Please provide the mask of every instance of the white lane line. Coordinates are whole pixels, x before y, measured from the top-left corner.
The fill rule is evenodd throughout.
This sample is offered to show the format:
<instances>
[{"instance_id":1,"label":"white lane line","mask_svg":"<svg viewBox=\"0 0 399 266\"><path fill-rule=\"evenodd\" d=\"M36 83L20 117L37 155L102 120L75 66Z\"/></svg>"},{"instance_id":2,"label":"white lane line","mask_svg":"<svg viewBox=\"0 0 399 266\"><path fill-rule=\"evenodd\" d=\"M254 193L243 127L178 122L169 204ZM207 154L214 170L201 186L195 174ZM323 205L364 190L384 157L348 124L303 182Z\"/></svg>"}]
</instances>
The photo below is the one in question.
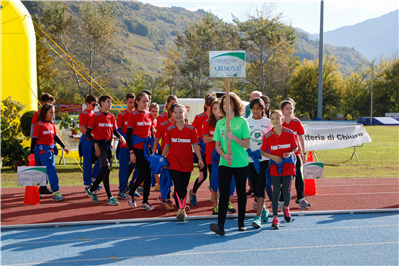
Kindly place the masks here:
<instances>
[{"instance_id":1,"label":"white lane line","mask_svg":"<svg viewBox=\"0 0 399 266\"><path fill-rule=\"evenodd\" d=\"M130 240L142 238L156 238L171 237L194 236L214 234L213 232L207 231L208 232L201 233L179 234L170 234L150 235L146 235L126 237L120 237L98 238L90 238L90 242L102 240ZM300 231L323 230L346 229L354 229L365 228L388 227L398 227L398 224L389 224L385 225L373 225L355 226L333 227L311 228L284 228L284 232L287 231ZM38 241L23 242L7 243L2 243L1 246L15 245L38 244L42 243L63 242L87 242L86 238L80 238L78 239L60 240ZM235 229L226 229L227 232L231 231L235 231ZM253 231L246 231L245 233L253 233ZM264 230L263 232L269 232Z\"/></svg>"},{"instance_id":2,"label":"white lane line","mask_svg":"<svg viewBox=\"0 0 399 266\"><path fill-rule=\"evenodd\" d=\"M272 248L255 249L241 250L225 250L204 252L178 253L174 253L158 255L134 256L118 257L119 260L132 259L142 258L142 257L146 258L171 257L193 255L218 254L223 253L227 254L232 253L255 252L264 251L278 251L282 250L303 249L310 249L329 248L352 247L362 246L381 245L395 245L399 243L399 242L382 242L378 243L363 243L353 244L331 245L309 246L290 247ZM9 266L22 265L50 264L48 263L57 264L78 262L93 261L99 261L112 260L114 258L106 257L104 258L95 258L91 259L71 260L53 261L45 262L37 262L18 264L8 264Z\"/></svg>"}]
</instances>

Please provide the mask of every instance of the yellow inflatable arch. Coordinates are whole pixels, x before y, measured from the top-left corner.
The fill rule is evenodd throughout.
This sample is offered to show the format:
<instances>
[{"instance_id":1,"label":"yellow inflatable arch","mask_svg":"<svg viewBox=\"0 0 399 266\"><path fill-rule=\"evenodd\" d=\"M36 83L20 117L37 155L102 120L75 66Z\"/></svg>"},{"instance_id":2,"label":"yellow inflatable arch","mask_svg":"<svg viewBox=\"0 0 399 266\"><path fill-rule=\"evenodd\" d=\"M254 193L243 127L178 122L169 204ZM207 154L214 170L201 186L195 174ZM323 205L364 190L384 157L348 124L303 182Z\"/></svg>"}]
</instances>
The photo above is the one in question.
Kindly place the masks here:
<instances>
[{"instance_id":1,"label":"yellow inflatable arch","mask_svg":"<svg viewBox=\"0 0 399 266\"><path fill-rule=\"evenodd\" d=\"M36 63L36 44L34 27L30 15L24 5L18 0L16 1L1 1L0 13L0 20L1 26L0 30L1 36L1 101L9 96L25 105L25 111L33 110L37 110L37 86Z\"/></svg>"}]
</instances>

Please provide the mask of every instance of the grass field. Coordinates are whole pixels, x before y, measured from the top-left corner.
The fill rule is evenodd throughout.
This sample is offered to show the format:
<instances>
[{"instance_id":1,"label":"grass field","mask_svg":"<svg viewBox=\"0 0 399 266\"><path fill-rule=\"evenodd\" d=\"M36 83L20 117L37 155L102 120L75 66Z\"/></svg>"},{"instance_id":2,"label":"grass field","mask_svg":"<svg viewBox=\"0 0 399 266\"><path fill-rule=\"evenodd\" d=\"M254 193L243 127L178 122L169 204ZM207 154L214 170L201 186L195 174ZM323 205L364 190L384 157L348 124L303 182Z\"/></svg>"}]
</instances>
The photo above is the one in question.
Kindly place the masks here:
<instances>
[{"instance_id":1,"label":"grass field","mask_svg":"<svg viewBox=\"0 0 399 266\"><path fill-rule=\"evenodd\" d=\"M373 141L371 143L367 143L362 147L356 149L360 161L358 163L354 155L351 161L350 158L353 152L353 148L348 148L336 150L322 150L316 152L318 159L324 163L325 178L368 178L395 177L399 177L399 127L381 126L369 126L365 128ZM57 171L60 181L60 186L77 186L82 185L82 172L73 159L66 158L66 167L62 163L58 165L59 157L56 157L56 165ZM16 171L10 169L10 167L2 167L1 172L1 188L17 187L17 176ZM118 166L113 166L111 173L111 184L118 184ZM195 167L191 177L193 183L198 176L198 169Z\"/></svg>"}]
</instances>

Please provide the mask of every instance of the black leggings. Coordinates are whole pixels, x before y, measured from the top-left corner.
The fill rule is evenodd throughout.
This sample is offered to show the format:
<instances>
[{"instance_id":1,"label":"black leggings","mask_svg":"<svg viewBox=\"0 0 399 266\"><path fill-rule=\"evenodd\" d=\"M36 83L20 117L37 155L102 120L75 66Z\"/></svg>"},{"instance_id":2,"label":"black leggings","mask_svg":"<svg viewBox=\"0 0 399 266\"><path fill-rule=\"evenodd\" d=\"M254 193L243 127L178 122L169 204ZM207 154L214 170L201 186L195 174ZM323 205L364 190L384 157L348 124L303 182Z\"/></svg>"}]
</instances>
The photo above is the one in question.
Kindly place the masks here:
<instances>
[{"instance_id":1,"label":"black leggings","mask_svg":"<svg viewBox=\"0 0 399 266\"><path fill-rule=\"evenodd\" d=\"M219 199L219 203L218 224L224 226L227 213L229 199L230 195L232 176L234 175L238 200L238 224L239 226L244 224L245 215L247 198L246 191L246 182L249 171L249 166L238 168L223 166L219 166L218 177L219 175L219 188L220 194Z\"/></svg>"},{"instance_id":2,"label":"black leggings","mask_svg":"<svg viewBox=\"0 0 399 266\"><path fill-rule=\"evenodd\" d=\"M297 155L295 164L296 166L295 184L297 195L297 199L301 199L304 198L304 181L303 174L301 170L302 166L302 160L300 156L298 156ZM282 194L281 193L279 201L282 202L284 201L284 195Z\"/></svg>"},{"instance_id":3,"label":"black leggings","mask_svg":"<svg viewBox=\"0 0 399 266\"><path fill-rule=\"evenodd\" d=\"M279 203L278 201L280 194L281 190L282 188L282 192L281 194L284 194L284 204L287 208L289 205L291 196L291 192L292 176L271 176L273 187L273 197L272 204L273 216L277 216L278 214L278 207Z\"/></svg>"},{"instance_id":4,"label":"black leggings","mask_svg":"<svg viewBox=\"0 0 399 266\"><path fill-rule=\"evenodd\" d=\"M200 172L203 172L203 178L201 182L197 181L199 180L199 176L196 180L193 187L193 191L194 195L196 193L198 189L207 178L208 174L207 164L204 163L204 166L201 170L200 168ZM206 160L206 155L204 154L205 155L201 158L203 158L203 162L207 161Z\"/></svg>"},{"instance_id":5,"label":"black leggings","mask_svg":"<svg viewBox=\"0 0 399 266\"><path fill-rule=\"evenodd\" d=\"M191 172L183 172L176 170L169 170L172 179L174 184L174 196L176 205L180 210L179 201L176 195L177 193L179 197L181 202L185 204L184 199L186 198L187 194L187 188L190 180ZM182 206L183 208L186 206Z\"/></svg>"},{"instance_id":6,"label":"black leggings","mask_svg":"<svg viewBox=\"0 0 399 266\"><path fill-rule=\"evenodd\" d=\"M107 167L103 167L102 166L101 171L96 178L90 189L90 192L92 192L96 191L97 188L100 183L103 182L104 187L106 191L108 199L112 197L112 193L111 195L109 180L110 168L109 166Z\"/></svg>"},{"instance_id":7,"label":"black leggings","mask_svg":"<svg viewBox=\"0 0 399 266\"><path fill-rule=\"evenodd\" d=\"M254 167L254 163L249 163L249 175L253 188L255 196L262 198L265 198L266 178L266 173L265 173L269 165L269 161L265 159L265 161L260 162L260 170L259 175Z\"/></svg>"},{"instance_id":8,"label":"black leggings","mask_svg":"<svg viewBox=\"0 0 399 266\"><path fill-rule=\"evenodd\" d=\"M138 172L139 170L139 175L136 179L133 185L128 193L129 193L129 195L133 196L136 190L144 180L143 195L143 199L142 203L148 203L148 199L151 183L151 170L148 162L144 159L143 149L133 148L134 152L136 156L136 165Z\"/></svg>"}]
</instances>

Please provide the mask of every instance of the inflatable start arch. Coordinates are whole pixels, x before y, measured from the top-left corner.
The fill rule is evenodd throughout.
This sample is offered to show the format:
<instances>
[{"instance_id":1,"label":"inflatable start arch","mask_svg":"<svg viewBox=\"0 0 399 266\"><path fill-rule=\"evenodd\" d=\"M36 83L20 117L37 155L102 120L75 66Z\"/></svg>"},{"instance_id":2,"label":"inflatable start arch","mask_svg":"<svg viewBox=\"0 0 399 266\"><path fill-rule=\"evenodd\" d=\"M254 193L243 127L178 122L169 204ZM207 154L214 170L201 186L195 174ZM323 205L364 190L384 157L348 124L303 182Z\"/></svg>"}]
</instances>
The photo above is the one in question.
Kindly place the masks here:
<instances>
[{"instance_id":1,"label":"inflatable start arch","mask_svg":"<svg viewBox=\"0 0 399 266\"><path fill-rule=\"evenodd\" d=\"M0 6L0 13L1 53L1 101L9 96L25 105L25 111L36 110L38 104L36 99L37 95L36 54L36 43L35 32L31 17L24 5L18 0L14 1L1 1Z\"/></svg>"}]
</instances>

